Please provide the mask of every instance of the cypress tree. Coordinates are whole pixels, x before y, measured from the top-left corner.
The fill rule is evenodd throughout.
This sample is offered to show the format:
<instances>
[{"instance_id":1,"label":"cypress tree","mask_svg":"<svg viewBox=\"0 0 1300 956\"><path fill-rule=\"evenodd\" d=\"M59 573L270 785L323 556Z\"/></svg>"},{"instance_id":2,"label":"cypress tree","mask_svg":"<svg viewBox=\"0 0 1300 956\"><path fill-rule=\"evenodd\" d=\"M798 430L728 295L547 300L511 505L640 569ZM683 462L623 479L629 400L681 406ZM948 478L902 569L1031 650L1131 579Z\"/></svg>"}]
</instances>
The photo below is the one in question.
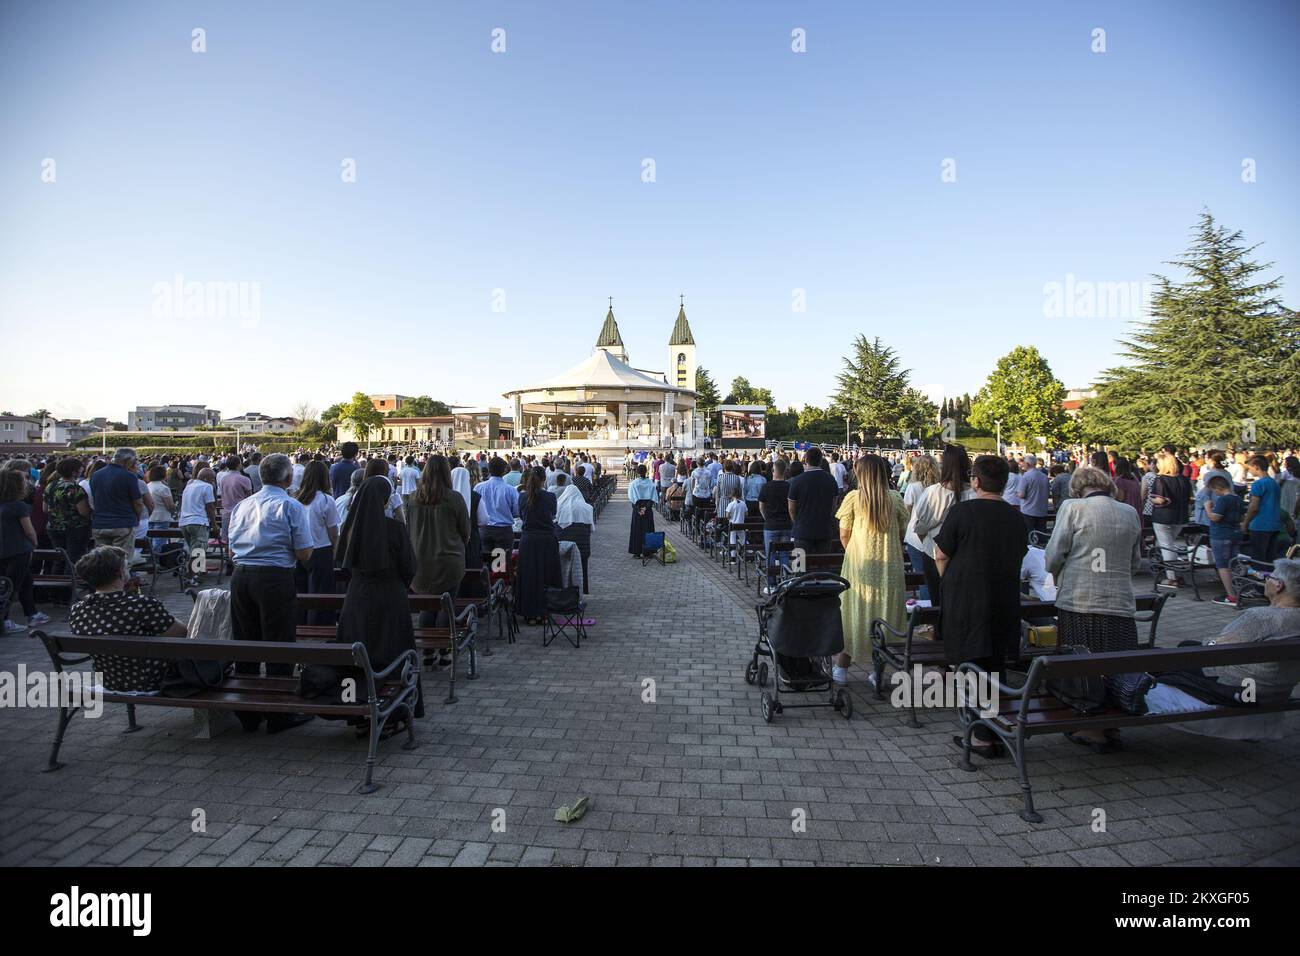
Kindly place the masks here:
<instances>
[{"instance_id":1,"label":"cypress tree","mask_svg":"<svg viewBox=\"0 0 1300 956\"><path fill-rule=\"evenodd\" d=\"M1158 274L1150 314L1121 345L1127 364L1103 372L1096 398L1085 404L1083 412L1086 436L1132 448L1152 448L1166 442L1192 447L1215 441L1237 444L1285 444L1300 441L1300 358L1300 328L1296 313L1283 308L1276 294L1282 279L1261 276L1273 265L1252 259L1256 246L1246 246L1240 233L1217 224L1209 211L1202 214L1187 252L1169 264L1187 273L1179 282Z\"/></svg>"}]
</instances>

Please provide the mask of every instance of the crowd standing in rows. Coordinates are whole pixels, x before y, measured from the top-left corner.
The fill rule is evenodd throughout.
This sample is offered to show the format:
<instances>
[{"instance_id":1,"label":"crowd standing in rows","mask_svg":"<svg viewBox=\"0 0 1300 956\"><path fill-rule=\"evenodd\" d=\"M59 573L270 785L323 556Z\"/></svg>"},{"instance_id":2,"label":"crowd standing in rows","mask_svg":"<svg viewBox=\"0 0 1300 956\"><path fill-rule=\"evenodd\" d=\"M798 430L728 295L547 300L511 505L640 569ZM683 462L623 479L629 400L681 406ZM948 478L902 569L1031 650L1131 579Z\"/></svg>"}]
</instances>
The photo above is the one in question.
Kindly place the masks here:
<instances>
[{"instance_id":1,"label":"crowd standing in rows","mask_svg":"<svg viewBox=\"0 0 1300 956\"><path fill-rule=\"evenodd\" d=\"M781 541L812 554L843 551L845 651L834 661L833 680L846 683L852 663L870 658L870 626L876 619L902 630L907 614L904 562L925 579L916 596L940 608L940 635L953 662L974 661L995 669L1020 639L1020 595L1055 601L1061 642L1104 652L1137 647L1133 578L1144 561L1143 533L1152 534L1161 590L1183 587L1176 567L1185 528L1201 524L1226 594L1217 603L1238 605L1229 566L1241 551L1274 568L1263 585L1269 606L1244 611L1218 640L1261 640L1300 632L1300 564L1279 557L1296 539L1300 507L1300 463L1293 449L1279 453L1189 453L1171 446L1130 459L1113 451L1047 464L1032 454L970 458L959 444L938 453L886 452L672 452L625 461L633 514L628 553L640 555L657 506L706 509L735 523L761 521L765 549ZM295 594L332 592L340 567L349 578L338 639L363 641L380 668L414 645L407 593L465 593L478 586L464 571L510 549L518 532L517 606L529 624L539 624L546 612L546 589L560 585L559 541L589 539L600 463L581 454L499 456L386 451L362 458L357 444L346 442L336 448L263 456L251 447L217 458L199 454L141 461L130 447L85 461L74 455L6 460L0 468L0 567L31 627L48 622L32 598L32 551L51 546L65 550L92 593L74 607L70 623L88 633L174 634L181 626L157 601L134 593L130 564L149 531L179 526L187 554L224 542L230 564L232 629L239 640L293 641L296 625ZM1118 734L1108 730L1075 735L1079 744L1101 751L1117 746ZM314 674L308 682L317 694L336 690L341 676ZM1262 675L1278 693L1300 680L1289 671ZM295 715L275 715L267 728L277 732L300 722ZM975 746L994 756L997 742L976 732ZM130 672L115 679L147 685L150 675ZM1166 688L1156 703L1187 705ZM245 714L245 728L256 729L262 716ZM420 625L433 626L437 617L426 611ZM24 630L5 616L6 633Z\"/></svg>"}]
</instances>

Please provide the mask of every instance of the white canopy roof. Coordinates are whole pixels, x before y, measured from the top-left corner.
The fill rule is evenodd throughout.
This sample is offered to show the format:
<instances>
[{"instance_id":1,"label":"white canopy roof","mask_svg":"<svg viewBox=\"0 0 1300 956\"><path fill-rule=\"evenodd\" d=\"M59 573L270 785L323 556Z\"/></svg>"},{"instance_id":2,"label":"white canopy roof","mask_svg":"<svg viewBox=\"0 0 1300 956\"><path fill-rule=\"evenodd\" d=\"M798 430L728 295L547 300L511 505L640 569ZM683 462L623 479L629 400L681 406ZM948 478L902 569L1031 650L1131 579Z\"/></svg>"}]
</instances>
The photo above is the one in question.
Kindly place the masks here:
<instances>
[{"instance_id":1,"label":"white canopy roof","mask_svg":"<svg viewBox=\"0 0 1300 956\"><path fill-rule=\"evenodd\" d=\"M663 392L686 392L693 394L690 390L672 387L662 380L632 367L602 349L598 349L584 361L562 373L530 388L516 389L504 394L508 396L523 392L569 389L593 389L606 388L652 390Z\"/></svg>"}]
</instances>

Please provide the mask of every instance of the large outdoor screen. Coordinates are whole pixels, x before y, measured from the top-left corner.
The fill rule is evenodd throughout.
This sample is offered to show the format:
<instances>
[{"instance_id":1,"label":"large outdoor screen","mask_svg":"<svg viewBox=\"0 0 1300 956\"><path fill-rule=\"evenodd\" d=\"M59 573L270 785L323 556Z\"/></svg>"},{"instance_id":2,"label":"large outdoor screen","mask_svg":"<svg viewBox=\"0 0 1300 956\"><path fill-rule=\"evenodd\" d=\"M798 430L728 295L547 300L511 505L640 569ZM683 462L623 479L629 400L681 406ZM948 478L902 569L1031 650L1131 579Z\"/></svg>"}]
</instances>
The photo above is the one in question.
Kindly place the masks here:
<instances>
[{"instance_id":1,"label":"large outdoor screen","mask_svg":"<svg viewBox=\"0 0 1300 956\"><path fill-rule=\"evenodd\" d=\"M760 407L749 407L737 406L720 408L720 435L723 440L761 440L765 438L765 409Z\"/></svg>"}]
</instances>

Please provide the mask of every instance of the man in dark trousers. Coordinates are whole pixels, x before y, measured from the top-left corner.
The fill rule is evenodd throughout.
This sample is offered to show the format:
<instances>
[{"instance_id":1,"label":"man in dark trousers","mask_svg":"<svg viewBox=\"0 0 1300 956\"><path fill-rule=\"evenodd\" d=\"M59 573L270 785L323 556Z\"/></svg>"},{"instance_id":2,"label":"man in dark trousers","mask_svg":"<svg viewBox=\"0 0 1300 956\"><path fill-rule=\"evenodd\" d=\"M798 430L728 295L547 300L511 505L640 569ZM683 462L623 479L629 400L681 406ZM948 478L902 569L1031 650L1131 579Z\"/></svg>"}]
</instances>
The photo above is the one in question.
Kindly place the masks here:
<instances>
[{"instance_id":1,"label":"man in dark trousers","mask_svg":"<svg viewBox=\"0 0 1300 956\"><path fill-rule=\"evenodd\" d=\"M299 560L305 565L313 552L312 535L305 507L287 493L292 480L292 464L287 454L269 454L259 467L263 490L240 501L229 519L229 543L235 570L230 584L232 633L235 640L294 642L296 629L294 568ZM275 733L311 720L309 716L298 714L266 714L236 712L247 733L256 730L266 715L268 732ZM286 663L266 663L267 677L292 676L293 665ZM254 662L239 662L236 668L238 674L257 675L260 665Z\"/></svg>"}]
</instances>

